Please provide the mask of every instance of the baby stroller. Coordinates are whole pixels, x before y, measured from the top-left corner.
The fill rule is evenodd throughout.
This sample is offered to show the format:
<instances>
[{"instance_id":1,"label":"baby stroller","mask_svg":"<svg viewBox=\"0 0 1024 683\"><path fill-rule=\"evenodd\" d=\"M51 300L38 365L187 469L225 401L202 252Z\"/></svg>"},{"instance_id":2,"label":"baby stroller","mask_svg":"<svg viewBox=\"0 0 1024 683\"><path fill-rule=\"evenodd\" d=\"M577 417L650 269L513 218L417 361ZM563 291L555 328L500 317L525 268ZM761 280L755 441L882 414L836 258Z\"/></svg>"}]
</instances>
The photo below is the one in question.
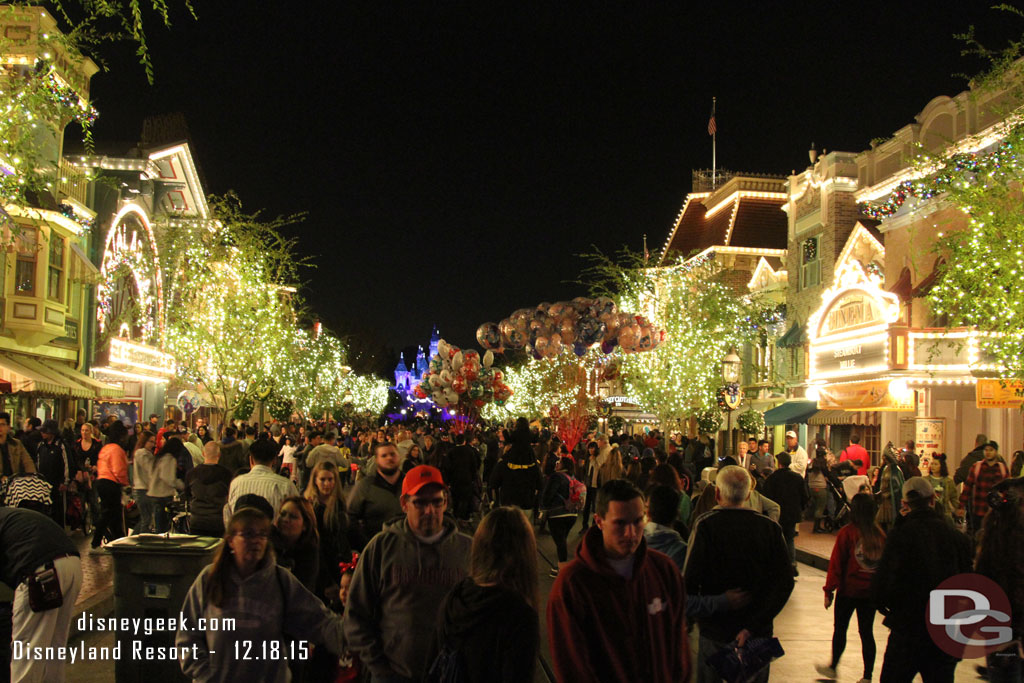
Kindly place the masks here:
<instances>
[{"instance_id":1,"label":"baby stroller","mask_svg":"<svg viewBox=\"0 0 1024 683\"><path fill-rule=\"evenodd\" d=\"M12 476L8 479L7 484L2 496L4 504L10 507L17 507L34 510L48 516L51 514L51 485L41 476L35 473L26 473Z\"/></svg>"},{"instance_id":2,"label":"baby stroller","mask_svg":"<svg viewBox=\"0 0 1024 683\"><path fill-rule=\"evenodd\" d=\"M850 508L849 501L846 496L843 486L834 476L828 475L826 479L827 484L826 488L829 496L822 525L826 531L833 532L837 531L846 523Z\"/></svg>"}]
</instances>

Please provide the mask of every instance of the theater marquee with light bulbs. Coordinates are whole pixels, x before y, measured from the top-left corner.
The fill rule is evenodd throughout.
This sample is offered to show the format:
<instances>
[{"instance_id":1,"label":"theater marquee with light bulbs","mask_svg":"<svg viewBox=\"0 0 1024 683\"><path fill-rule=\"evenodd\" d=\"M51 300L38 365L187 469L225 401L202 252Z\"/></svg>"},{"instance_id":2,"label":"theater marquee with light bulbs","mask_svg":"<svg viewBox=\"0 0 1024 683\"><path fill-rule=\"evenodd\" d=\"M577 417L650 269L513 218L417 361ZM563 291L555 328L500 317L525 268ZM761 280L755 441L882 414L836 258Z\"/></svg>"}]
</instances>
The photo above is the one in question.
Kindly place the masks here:
<instances>
[{"instance_id":1,"label":"theater marquee with light bulbs","mask_svg":"<svg viewBox=\"0 0 1024 683\"><path fill-rule=\"evenodd\" d=\"M934 420L940 417L961 422L964 429L983 433L985 425L979 411L989 408L1004 408L1022 403L1014 387L998 380L998 368L981 352L979 331L910 327L905 304L898 295L884 288L881 264L884 260L884 247L871 231L858 224L837 261L833 285L823 293L821 305L808 320L808 370L807 397L817 401L818 410L868 411L880 413L883 441L902 442L900 422ZM926 444L918 443L918 452L930 456Z\"/></svg>"}]
</instances>

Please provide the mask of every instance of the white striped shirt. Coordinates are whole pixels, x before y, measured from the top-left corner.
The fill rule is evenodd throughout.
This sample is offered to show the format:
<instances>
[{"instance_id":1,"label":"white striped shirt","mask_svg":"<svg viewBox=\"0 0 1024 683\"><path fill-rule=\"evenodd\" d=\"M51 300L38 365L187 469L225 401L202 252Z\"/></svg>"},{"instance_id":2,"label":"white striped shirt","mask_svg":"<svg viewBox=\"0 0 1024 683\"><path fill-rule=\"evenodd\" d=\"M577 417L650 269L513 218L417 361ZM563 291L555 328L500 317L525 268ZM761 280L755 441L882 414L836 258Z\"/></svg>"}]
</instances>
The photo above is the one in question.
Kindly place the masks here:
<instances>
[{"instance_id":1,"label":"white striped shirt","mask_svg":"<svg viewBox=\"0 0 1024 683\"><path fill-rule=\"evenodd\" d=\"M254 465L249 473L237 477L232 480L230 485L227 504L224 513L224 522L226 527L235 508L235 504L240 497L247 494L253 494L263 497L273 508L275 521L279 512L282 501L286 498L299 495L297 488L291 480L275 473L270 467L263 465Z\"/></svg>"}]
</instances>

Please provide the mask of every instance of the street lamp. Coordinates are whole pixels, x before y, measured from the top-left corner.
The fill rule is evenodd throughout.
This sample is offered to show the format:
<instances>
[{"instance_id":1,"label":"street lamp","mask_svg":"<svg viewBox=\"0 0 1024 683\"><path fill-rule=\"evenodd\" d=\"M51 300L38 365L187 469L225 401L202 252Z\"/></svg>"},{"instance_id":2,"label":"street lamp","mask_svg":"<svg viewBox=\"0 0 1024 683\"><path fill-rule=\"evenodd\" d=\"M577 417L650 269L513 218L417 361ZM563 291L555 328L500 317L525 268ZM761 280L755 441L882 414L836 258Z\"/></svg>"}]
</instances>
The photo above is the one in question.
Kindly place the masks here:
<instances>
[{"instance_id":1,"label":"street lamp","mask_svg":"<svg viewBox=\"0 0 1024 683\"><path fill-rule=\"evenodd\" d=\"M741 360L734 350L731 350L722 360L722 375L724 380L727 384L732 383L738 383L740 378Z\"/></svg>"},{"instance_id":2,"label":"street lamp","mask_svg":"<svg viewBox=\"0 0 1024 683\"><path fill-rule=\"evenodd\" d=\"M722 360L722 375L725 385L721 392L723 406L726 410L727 422L724 456L730 456L732 452L732 440L731 413L738 408L742 399L738 385L740 378L742 361L732 348Z\"/></svg>"}]
</instances>

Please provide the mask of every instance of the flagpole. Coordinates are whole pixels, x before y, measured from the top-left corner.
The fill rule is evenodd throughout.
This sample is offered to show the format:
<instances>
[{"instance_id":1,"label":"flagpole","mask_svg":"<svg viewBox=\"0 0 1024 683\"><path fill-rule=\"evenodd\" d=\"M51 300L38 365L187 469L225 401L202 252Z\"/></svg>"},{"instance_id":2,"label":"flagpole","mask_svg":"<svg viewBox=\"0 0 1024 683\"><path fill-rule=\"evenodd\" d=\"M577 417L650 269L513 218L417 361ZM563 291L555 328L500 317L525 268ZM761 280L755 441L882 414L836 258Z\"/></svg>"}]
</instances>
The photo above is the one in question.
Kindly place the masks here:
<instances>
[{"instance_id":1,"label":"flagpole","mask_svg":"<svg viewBox=\"0 0 1024 683\"><path fill-rule=\"evenodd\" d=\"M714 190L716 179L716 148L717 126L716 124L712 137L713 144L712 147L712 190ZM712 117L714 118L715 114L717 97L713 97Z\"/></svg>"}]
</instances>

